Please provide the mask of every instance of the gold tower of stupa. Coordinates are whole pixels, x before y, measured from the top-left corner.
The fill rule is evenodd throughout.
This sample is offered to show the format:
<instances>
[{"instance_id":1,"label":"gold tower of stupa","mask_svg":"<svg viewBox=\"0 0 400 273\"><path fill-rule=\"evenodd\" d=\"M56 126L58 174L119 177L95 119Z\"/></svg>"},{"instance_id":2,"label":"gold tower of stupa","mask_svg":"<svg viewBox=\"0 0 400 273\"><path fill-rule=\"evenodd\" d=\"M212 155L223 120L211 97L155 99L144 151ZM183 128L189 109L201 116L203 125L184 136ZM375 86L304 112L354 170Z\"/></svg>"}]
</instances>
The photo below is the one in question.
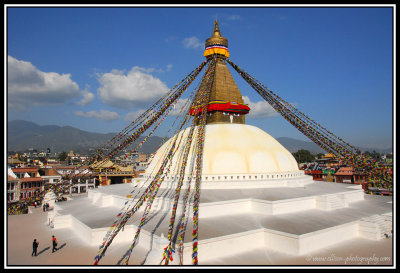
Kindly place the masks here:
<instances>
[{"instance_id":1,"label":"gold tower of stupa","mask_svg":"<svg viewBox=\"0 0 400 273\"><path fill-rule=\"evenodd\" d=\"M222 36L217 19L214 23L214 28L210 38L206 39L204 56L207 58L217 57L214 80L212 85L208 108L207 124L220 123L228 123L245 124L245 115L249 112L250 108L244 103L241 93L236 84L226 64L225 58L229 57L228 44L228 40ZM204 79L202 81L202 85L206 83Z\"/></svg>"}]
</instances>

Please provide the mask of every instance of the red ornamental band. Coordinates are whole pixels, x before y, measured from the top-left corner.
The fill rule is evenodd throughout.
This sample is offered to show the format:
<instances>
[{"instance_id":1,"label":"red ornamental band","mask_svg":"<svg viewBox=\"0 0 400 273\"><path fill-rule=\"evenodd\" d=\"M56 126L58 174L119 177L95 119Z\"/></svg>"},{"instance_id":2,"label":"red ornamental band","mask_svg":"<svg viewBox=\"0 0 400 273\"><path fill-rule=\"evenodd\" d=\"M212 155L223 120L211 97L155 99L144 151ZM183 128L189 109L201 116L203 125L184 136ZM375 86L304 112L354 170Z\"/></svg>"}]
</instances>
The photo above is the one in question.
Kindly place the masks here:
<instances>
[{"instance_id":1,"label":"red ornamental band","mask_svg":"<svg viewBox=\"0 0 400 273\"><path fill-rule=\"evenodd\" d=\"M213 101L209 103L207 108L207 112L220 111L236 113L241 114L247 114L250 110L250 109L247 105L234 102ZM193 107L190 111L190 115L198 115L203 112L205 106L201 107L197 106L198 107Z\"/></svg>"}]
</instances>

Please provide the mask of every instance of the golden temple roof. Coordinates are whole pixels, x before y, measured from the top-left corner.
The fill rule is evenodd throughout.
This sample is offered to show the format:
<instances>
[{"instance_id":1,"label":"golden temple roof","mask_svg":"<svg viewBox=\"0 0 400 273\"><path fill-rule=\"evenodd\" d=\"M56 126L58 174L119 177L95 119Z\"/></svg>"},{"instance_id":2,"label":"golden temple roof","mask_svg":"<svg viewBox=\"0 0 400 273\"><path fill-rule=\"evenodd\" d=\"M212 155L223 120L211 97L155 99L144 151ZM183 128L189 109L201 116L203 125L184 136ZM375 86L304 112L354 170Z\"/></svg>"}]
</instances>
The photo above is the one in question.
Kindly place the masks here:
<instances>
[{"instance_id":1,"label":"golden temple roof","mask_svg":"<svg viewBox=\"0 0 400 273\"><path fill-rule=\"evenodd\" d=\"M218 23L217 19L214 23L214 26L212 34L210 38L206 39L206 41L205 46L218 45L222 45L228 47L228 40L222 36Z\"/></svg>"},{"instance_id":2,"label":"golden temple roof","mask_svg":"<svg viewBox=\"0 0 400 273\"><path fill-rule=\"evenodd\" d=\"M211 37L207 39L205 44L206 50L205 52L210 51L204 55L209 56L216 55L218 59L216 63L214 80L211 88L210 101L217 102L215 101L228 102L242 104L244 103L242 95L233 78L229 70L225 61L225 57L229 57L229 53L227 49L228 44L228 40L222 36L217 19L214 23L213 31ZM213 111L207 119L207 124L218 123L230 123L245 124L245 115L235 115L222 111ZM219 46L226 47L226 49L222 48L212 49L206 49L215 46ZM203 88L203 82L201 88Z\"/></svg>"}]
</instances>

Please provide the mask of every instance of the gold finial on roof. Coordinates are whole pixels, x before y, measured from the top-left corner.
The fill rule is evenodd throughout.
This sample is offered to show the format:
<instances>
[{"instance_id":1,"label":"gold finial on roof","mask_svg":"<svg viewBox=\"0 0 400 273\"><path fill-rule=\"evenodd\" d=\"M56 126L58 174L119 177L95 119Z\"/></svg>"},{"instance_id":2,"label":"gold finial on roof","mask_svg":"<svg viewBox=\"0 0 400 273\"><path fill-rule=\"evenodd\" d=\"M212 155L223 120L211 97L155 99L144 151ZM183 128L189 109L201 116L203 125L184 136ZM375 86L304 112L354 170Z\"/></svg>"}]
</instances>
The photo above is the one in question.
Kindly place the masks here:
<instances>
[{"instance_id":1,"label":"gold finial on roof","mask_svg":"<svg viewBox=\"0 0 400 273\"><path fill-rule=\"evenodd\" d=\"M211 37L222 37L222 35L219 28L218 21L216 20L215 19L213 32Z\"/></svg>"},{"instance_id":2,"label":"gold finial on roof","mask_svg":"<svg viewBox=\"0 0 400 273\"><path fill-rule=\"evenodd\" d=\"M228 44L228 40L224 37L222 35L217 20L215 20L212 34L210 38L206 39L205 47L205 51L204 55L205 57L210 56L216 53L221 55L222 56L229 57Z\"/></svg>"}]
</instances>

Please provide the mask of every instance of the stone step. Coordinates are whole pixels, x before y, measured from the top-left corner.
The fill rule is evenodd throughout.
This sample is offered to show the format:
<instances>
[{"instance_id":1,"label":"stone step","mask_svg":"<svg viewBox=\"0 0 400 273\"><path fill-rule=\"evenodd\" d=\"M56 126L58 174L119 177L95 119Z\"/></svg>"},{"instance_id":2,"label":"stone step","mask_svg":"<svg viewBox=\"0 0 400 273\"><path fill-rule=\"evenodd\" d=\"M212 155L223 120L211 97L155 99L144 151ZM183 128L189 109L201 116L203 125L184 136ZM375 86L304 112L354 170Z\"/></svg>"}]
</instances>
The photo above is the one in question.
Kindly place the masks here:
<instances>
[{"instance_id":1,"label":"stone step","mask_svg":"<svg viewBox=\"0 0 400 273\"><path fill-rule=\"evenodd\" d=\"M386 222L387 217L382 215L371 215L373 216L366 217L361 219L359 223L359 236L371 239L379 240L385 237L385 234L389 234L392 229L391 224L391 222L387 221Z\"/></svg>"},{"instance_id":2,"label":"stone step","mask_svg":"<svg viewBox=\"0 0 400 273\"><path fill-rule=\"evenodd\" d=\"M331 210L340 209L348 206L348 205L345 199L336 195L329 195L325 196L320 196L316 198L317 206L317 208L325 210Z\"/></svg>"}]
</instances>

